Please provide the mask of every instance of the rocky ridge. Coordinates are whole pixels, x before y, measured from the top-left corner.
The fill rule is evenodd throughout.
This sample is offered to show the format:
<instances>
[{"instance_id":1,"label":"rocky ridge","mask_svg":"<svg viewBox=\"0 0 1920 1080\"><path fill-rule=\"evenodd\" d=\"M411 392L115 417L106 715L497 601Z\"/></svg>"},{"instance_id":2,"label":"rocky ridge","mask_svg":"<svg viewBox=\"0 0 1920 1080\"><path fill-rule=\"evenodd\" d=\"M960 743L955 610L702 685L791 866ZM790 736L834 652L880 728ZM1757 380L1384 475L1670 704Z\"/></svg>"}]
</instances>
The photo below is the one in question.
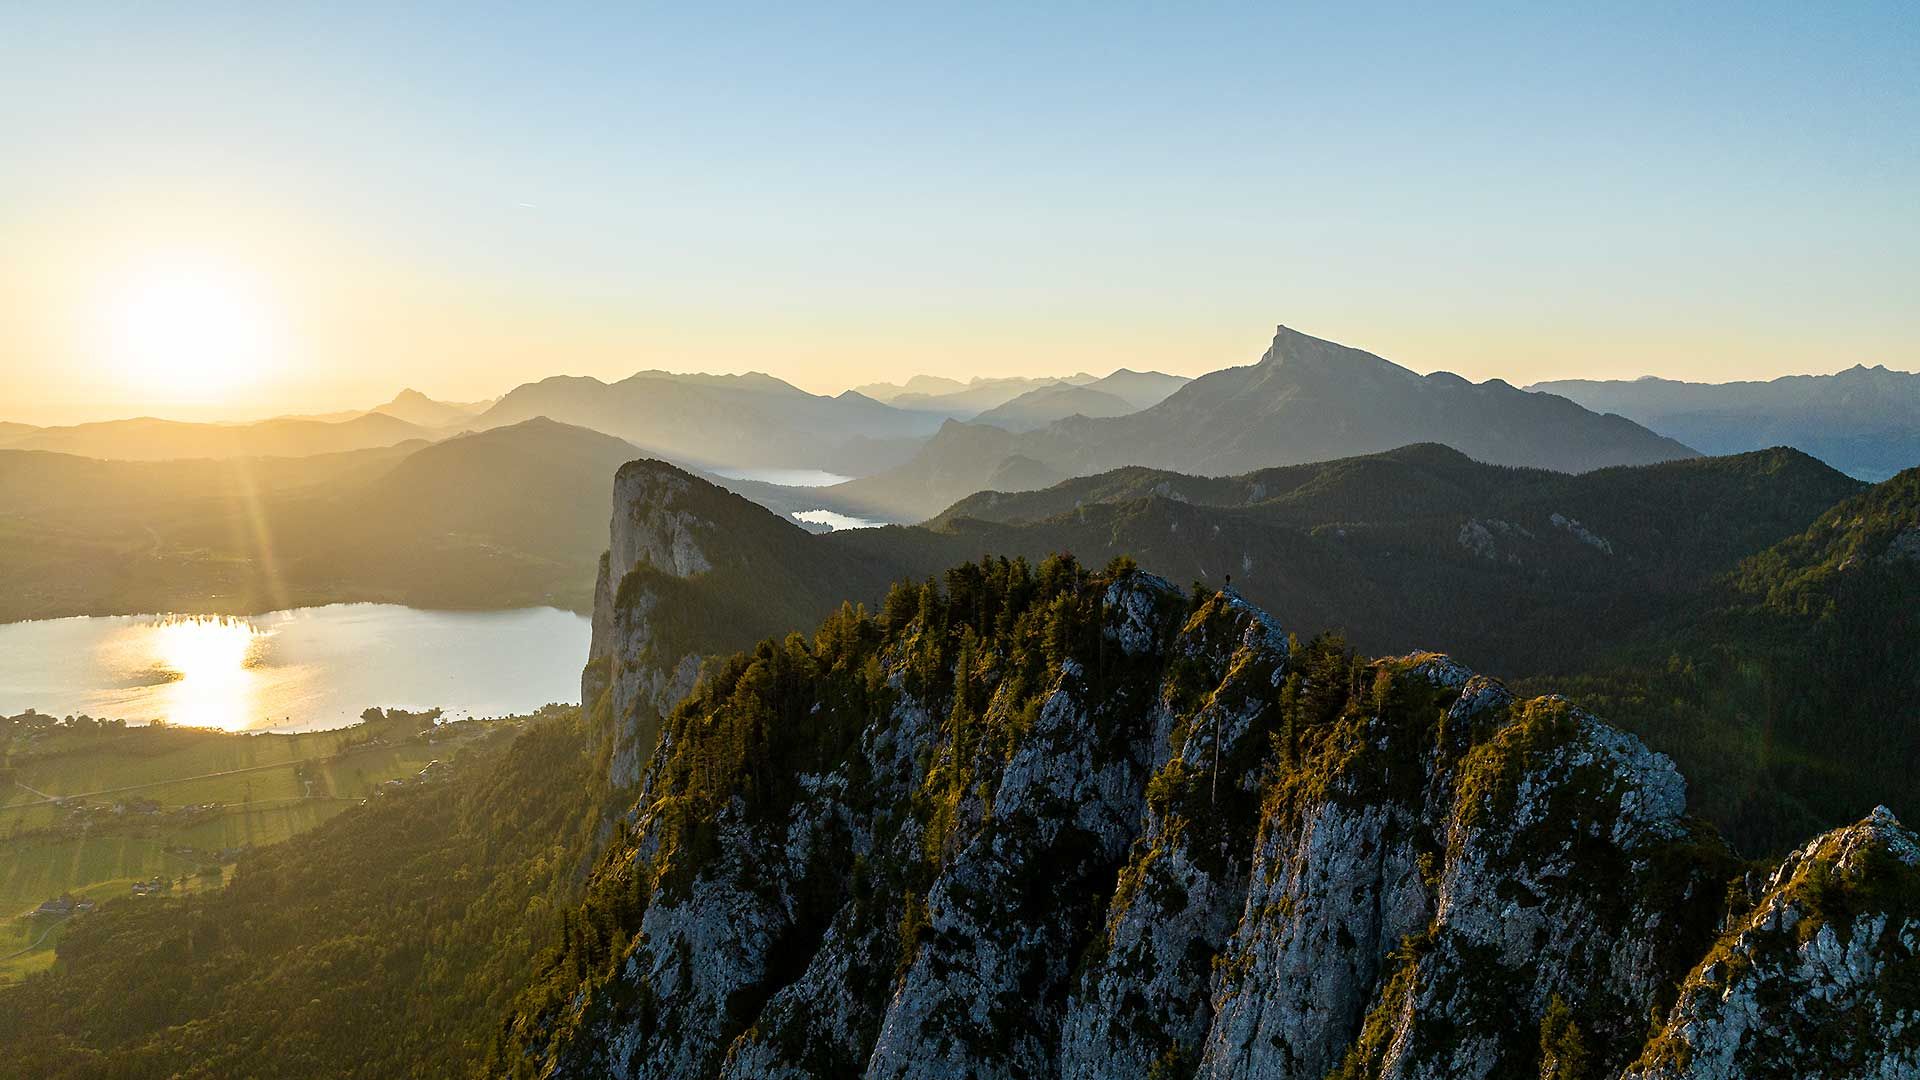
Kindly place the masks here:
<instances>
[{"instance_id":1,"label":"rocky ridge","mask_svg":"<svg viewBox=\"0 0 1920 1080\"><path fill-rule=\"evenodd\" d=\"M649 1077L1354 1077L1912 1075L1920 1027L1916 840L1886 812L1815 840L1749 889L1725 844L1685 814L1685 784L1669 760L1561 697L1518 700L1500 683L1433 653L1369 662L1324 639L1301 643L1229 590L1192 596L1121 563L1098 575L1058 558L1036 569L990 560L950 570L943 586L897 588L877 617L847 607L812 636L773 641L710 669L666 719L640 777L629 825L597 870L590 899L541 993L523 1005L507 1038L527 1075Z\"/></svg>"}]
</instances>

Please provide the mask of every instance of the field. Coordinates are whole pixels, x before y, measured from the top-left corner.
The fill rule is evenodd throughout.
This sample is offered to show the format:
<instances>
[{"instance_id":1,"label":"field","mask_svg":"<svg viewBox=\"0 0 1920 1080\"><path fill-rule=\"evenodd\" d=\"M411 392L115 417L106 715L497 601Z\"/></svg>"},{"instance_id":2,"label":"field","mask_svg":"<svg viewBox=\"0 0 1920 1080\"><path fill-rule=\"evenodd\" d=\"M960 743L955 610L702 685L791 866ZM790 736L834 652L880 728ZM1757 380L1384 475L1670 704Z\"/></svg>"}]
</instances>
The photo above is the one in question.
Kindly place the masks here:
<instances>
[{"instance_id":1,"label":"field","mask_svg":"<svg viewBox=\"0 0 1920 1080\"><path fill-rule=\"evenodd\" d=\"M2 718L5 756L0 762L0 984L48 967L67 922L87 915L36 913L44 901L139 902L135 884L176 893L220 886L250 849L273 844L314 827L360 803L391 782L422 782L421 771L437 760L450 770L466 749L506 734L511 721L434 725L432 718L396 712L336 732L236 734L195 729L56 723L45 717Z\"/></svg>"}]
</instances>

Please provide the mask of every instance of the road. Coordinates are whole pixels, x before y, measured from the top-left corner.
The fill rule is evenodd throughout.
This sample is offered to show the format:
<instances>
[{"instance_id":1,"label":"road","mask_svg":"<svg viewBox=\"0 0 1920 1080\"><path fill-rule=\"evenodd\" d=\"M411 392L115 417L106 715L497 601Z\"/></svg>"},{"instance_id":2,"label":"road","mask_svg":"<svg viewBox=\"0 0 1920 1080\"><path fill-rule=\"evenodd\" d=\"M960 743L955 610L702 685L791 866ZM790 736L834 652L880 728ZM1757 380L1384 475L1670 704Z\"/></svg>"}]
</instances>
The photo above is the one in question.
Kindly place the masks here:
<instances>
[{"instance_id":1,"label":"road","mask_svg":"<svg viewBox=\"0 0 1920 1080\"><path fill-rule=\"evenodd\" d=\"M53 801L55 797L39 791L24 783L16 780L15 782L18 787L40 797L43 802L49 802ZM26 806L35 804L29 803L11 804Z\"/></svg>"},{"instance_id":2,"label":"road","mask_svg":"<svg viewBox=\"0 0 1920 1080\"><path fill-rule=\"evenodd\" d=\"M8 961L27 954L39 948L52 933L73 916L69 915L57 920L46 929L38 939L28 946L13 953L0 957L0 962Z\"/></svg>"},{"instance_id":3,"label":"road","mask_svg":"<svg viewBox=\"0 0 1920 1080\"><path fill-rule=\"evenodd\" d=\"M16 781L19 786L41 797L43 802L52 802L58 799L88 798L180 783L216 778L258 771L289 768L304 763L298 759L182 777L176 777L132 785L54 796L47 795ZM17 803L8 808L37 805L33 803Z\"/></svg>"}]
</instances>

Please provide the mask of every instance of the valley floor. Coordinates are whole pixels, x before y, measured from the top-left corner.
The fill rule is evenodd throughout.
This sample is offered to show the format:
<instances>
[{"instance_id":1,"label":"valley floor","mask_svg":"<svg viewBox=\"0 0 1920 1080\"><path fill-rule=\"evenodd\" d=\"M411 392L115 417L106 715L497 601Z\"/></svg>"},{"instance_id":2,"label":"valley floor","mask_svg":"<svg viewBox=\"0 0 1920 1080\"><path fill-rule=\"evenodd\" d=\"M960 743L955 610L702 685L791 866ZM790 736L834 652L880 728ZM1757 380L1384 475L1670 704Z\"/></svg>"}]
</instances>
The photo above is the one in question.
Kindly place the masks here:
<instances>
[{"instance_id":1,"label":"valley floor","mask_svg":"<svg viewBox=\"0 0 1920 1080\"><path fill-rule=\"evenodd\" d=\"M345 729L295 734L239 734L190 728L132 727L89 721L61 723L37 714L5 720L5 789L0 790L0 982L14 981L50 965L67 925L111 898L200 891L225 884L242 855L308 831L392 785L427 782L476 744L490 741L512 725L473 721L435 727L432 715L393 712Z\"/></svg>"}]
</instances>

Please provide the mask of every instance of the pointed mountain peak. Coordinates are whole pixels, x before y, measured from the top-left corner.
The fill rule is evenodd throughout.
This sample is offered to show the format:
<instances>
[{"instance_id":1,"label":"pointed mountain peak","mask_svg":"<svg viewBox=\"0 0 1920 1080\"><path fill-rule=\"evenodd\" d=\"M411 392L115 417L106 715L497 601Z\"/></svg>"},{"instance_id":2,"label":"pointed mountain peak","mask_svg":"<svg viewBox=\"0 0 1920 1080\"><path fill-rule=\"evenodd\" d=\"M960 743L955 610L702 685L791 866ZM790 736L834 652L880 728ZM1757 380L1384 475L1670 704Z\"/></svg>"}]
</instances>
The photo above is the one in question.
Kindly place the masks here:
<instances>
[{"instance_id":1,"label":"pointed mountain peak","mask_svg":"<svg viewBox=\"0 0 1920 1080\"><path fill-rule=\"evenodd\" d=\"M1278 325L1271 345L1259 362L1260 366L1278 366L1349 373L1395 371L1416 377L1414 373L1374 354L1304 333L1282 324Z\"/></svg>"}]
</instances>

